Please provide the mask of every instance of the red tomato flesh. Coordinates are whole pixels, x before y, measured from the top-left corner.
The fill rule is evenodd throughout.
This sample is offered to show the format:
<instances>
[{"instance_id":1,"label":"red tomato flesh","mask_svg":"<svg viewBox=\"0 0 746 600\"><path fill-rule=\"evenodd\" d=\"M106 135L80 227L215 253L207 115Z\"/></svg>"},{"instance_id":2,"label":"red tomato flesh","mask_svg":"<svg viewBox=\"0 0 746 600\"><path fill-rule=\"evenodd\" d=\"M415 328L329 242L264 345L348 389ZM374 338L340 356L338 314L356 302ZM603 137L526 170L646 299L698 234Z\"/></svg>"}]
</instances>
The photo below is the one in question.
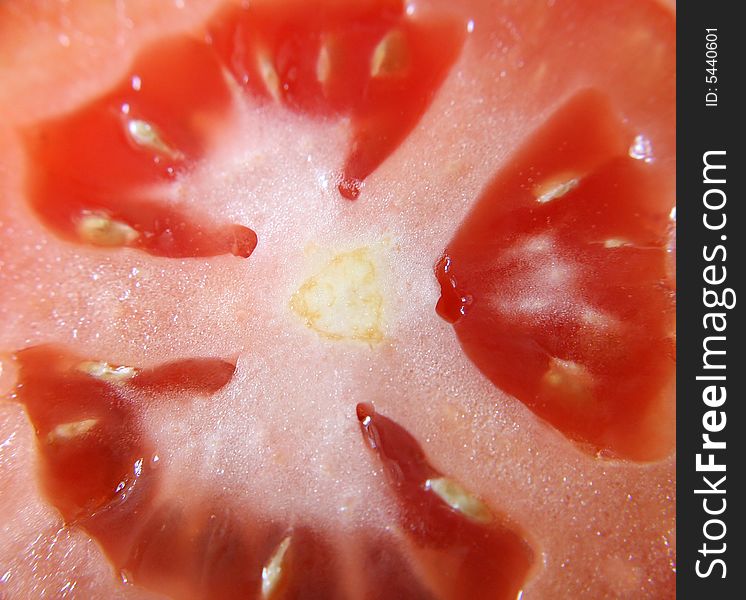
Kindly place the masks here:
<instances>
[{"instance_id":1,"label":"red tomato flesh","mask_svg":"<svg viewBox=\"0 0 746 600\"><path fill-rule=\"evenodd\" d=\"M571 438L589 444L591 450L641 461L667 456L673 448L673 418L660 415L673 380L675 299L667 281L670 203L666 197L660 169L636 154L634 137L597 92L583 92L559 111L489 186L449 244L436 272L443 291L437 309L444 318L453 323L465 352L496 386L508 391Z\"/></svg>"},{"instance_id":2,"label":"red tomato flesh","mask_svg":"<svg viewBox=\"0 0 746 600\"><path fill-rule=\"evenodd\" d=\"M312 3L290 0L100 3L77 0L58 4L0 5L0 231L0 395L0 462L5 472L0 503L7 524L0 533L0 594L12 597L162 598L514 598L670 598L674 595L673 320L673 175L674 23L670 10L649 2L570 0L542 3L365 0Z\"/></svg>"}]
</instances>

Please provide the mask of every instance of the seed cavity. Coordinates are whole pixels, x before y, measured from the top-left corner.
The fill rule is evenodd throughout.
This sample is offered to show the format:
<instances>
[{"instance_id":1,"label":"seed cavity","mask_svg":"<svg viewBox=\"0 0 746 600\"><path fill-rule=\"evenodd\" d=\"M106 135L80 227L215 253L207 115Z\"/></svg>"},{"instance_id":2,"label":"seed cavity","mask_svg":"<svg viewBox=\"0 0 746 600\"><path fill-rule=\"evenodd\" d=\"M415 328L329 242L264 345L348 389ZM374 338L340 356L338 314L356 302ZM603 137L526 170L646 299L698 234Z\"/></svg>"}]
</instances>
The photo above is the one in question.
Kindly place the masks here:
<instances>
[{"instance_id":1,"label":"seed cavity","mask_svg":"<svg viewBox=\"0 0 746 600\"><path fill-rule=\"evenodd\" d=\"M378 274L379 269L369 248L364 247L348 252L339 253L316 274L307 279L290 299L290 309L303 320L307 327L322 337L333 341L352 340L374 344L382 341L383 301Z\"/></svg>"},{"instance_id":2,"label":"seed cavity","mask_svg":"<svg viewBox=\"0 0 746 600\"><path fill-rule=\"evenodd\" d=\"M138 369L128 366L113 366L106 362L100 361L85 361L78 364L77 369L91 376L108 382L119 383L129 380L138 373Z\"/></svg>"},{"instance_id":3,"label":"seed cavity","mask_svg":"<svg viewBox=\"0 0 746 600\"><path fill-rule=\"evenodd\" d=\"M262 569L262 597L266 600L270 599L275 592L277 591L282 580L283 570L283 560L291 542L291 535L284 538L266 564Z\"/></svg>"},{"instance_id":4,"label":"seed cavity","mask_svg":"<svg viewBox=\"0 0 746 600\"><path fill-rule=\"evenodd\" d=\"M94 245L108 247L117 247L126 246L134 242L139 236L139 232L124 222L113 219L105 213L101 212L90 212L86 211L81 217L77 225L77 232L80 238L86 242Z\"/></svg>"},{"instance_id":5,"label":"seed cavity","mask_svg":"<svg viewBox=\"0 0 746 600\"><path fill-rule=\"evenodd\" d=\"M544 204L561 197L565 195L579 185L579 179L575 177L569 178L556 178L548 181L538 186L533 190L538 202Z\"/></svg>"},{"instance_id":6,"label":"seed cavity","mask_svg":"<svg viewBox=\"0 0 746 600\"><path fill-rule=\"evenodd\" d=\"M174 149L164 141L163 137L156 127L147 121L139 119L129 119L126 124L128 133L131 140L139 147L146 149L175 160L184 158L182 153Z\"/></svg>"},{"instance_id":7,"label":"seed cavity","mask_svg":"<svg viewBox=\"0 0 746 600\"><path fill-rule=\"evenodd\" d=\"M77 421L65 423L58 425L51 431L47 434L47 441L49 444L68 441L86 434L98 423L98 419L92 418Z\"/></svg>"},{"instance_id":8,"label":"seed cavity","mask_svg":"<svg viewBox=\"0 0 746 600\"><path fill-rule=\"evenodd\" d=\"M457 482L447 477L438 477L440 478L427 479L425 483L425 489L432 491L444 502L454 510L471 520L478 523L489 523L494 518L489 508L480 498L468 491Z\"/></svg>"},{"instance_id":9,"label":"seed cavity","mask_svg":"<svg viewBox=\"0 0 746 600\"><path fill-rule=\"evenodd\" d=\"M371 64L371 77L375 78L388 77L399 77L404 75L408 72L411 60L410 52L406 37L402 31L395 29L388 32L375 48L372 55Z\"/></svg>"}]
</instances>

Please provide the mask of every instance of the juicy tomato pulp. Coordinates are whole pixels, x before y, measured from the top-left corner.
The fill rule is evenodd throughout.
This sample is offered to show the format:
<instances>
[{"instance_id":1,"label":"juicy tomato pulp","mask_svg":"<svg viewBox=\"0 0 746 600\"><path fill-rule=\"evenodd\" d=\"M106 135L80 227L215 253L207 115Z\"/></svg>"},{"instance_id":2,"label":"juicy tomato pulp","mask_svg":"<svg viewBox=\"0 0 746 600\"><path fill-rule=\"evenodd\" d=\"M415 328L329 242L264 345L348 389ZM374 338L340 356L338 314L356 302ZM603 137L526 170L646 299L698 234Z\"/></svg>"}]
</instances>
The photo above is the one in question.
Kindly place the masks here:
<instances>
[{"instance_id":1,"label":"juicy tomato pulp","mask_svg":"<svg viewBox=\"0 0 746 600\"><path fill-rule=\"evenodd\" d=\"M661 458L672 450L671 417L660 417L661 406L670 410L665 391L671 384L674 362L674 298L666 279L669 259L669 211L659 169L645 162L644 142L619 126L603 96L584 92L562 108L487 189L448 247L436 270L443 292L438 305L439 314L454 324L463 347L475 364L499 387L511 393L572 438L591 444L591 449L638 460Z\"/></svg>"},{"instance_id":2,"label":"juicy tomato pulp","mask_svg":"<svg viewBox=\"0 0 746 600\"><path fill-rule=\"evenodd\" d=\"M71 239L104 246L136 246L156 255L173 257L208 256L229 253L247 258L257 245L256 234L244 224L202 228L190 217L150 196L164 193L156 185L170 181L203 156L210 134L229 109L231 80L254 97L283 104L290 109L313 117L330 119L349 114L354 132L338 188L344 197L356 199L365 178L395 149L418 121L461 46L464 27L454 19L429 19L422 23L406 19L400 2L383 2L372 5L331 5L322 11L307 3L279 9L265 6L226 9L208 24L204 42L184 36L156 44L145 50L124 82L115 91L57 122L42 125L28 133L31 157L37 168L30 198L38 213L55 231Z\"/></svg>"},{"instance_id":3,"label":"juicy tomato pulp","mask_svg":"<svg viewBox=\"0 0 746 600\"><path fill-rule=\"evenodd\" d=\"M210 358L210 343L165 361L145 347L124 367L109 345L59 332L6 337L14 357L1 364L17 371L11 397L23 406L34 428L42 488L69 528L93 537L129 588L110 582L118 594L164 593L176 598L292 597L437 598L513 598L523 589L543 597L670 596L670 521L645 517L671 511L670 462L647 467L600 461L598 455L649 461L669 454L672 305L670 278L670 165L664 161L671 134L661 108L670 108L670 17L656 7L640 7L623 42L649 58L632 87L617 94L585 90L609 87L602 73L585 64L557 96L546 91L566 55L544 59L539 43L565 48L567 31L614 20L594 3L566 2L555 12L477 6L475 20L450 8L376 0L359 3L267 3L222 7L184 32L147 42L119 83L65 115L34 121L21 129L28 175L22 192L33 216L58 238L53 243L105 261L111 256L142 257L167 273L183 258L237 261L255 270L271 230L260 217L269 204L282 222L291 205L267 197L248 218L195 204L185 184L229 134L227 117L238 102L275 117L282 112L326 126L340 122L351 132L338 171L324 173L337 193L320 195L342 215L350 211L376 229L374 215L407 219L407 207L366 183L369 178L417 184L404 158L407 144L447 79L481 87L504 110L509 107L491 87L506 71L468 76L460 52L489 51L477 60L527 69L520 88L548 123L523 115L522 149L509 154L489 186L483 171L458 217L444 208L449 224L429 247L422 280L399 288L428 299L420 309L452 323L469 364L435 318L422 337L410 323L380 327L387 335L309 338L300 321L263 342L281 350L262 356L242 345L240 353L276 366L264 418L249 420L258 395L229 342L218 345L227 358ZM308 379L271 359L306 352L310 343L323 356L311 369L334 381L346 362L375 375L340 394L343 425L331 435L324 429L340 410L308 388ZM200 485L205 466L236 430L245 438L227 447L242 486L265 480L266 465L277 471L276 511L241 487ZM387 296L370 283L384 264L373 258L334 277L311 277L317 287L345 293L349 307ZM435 223L434 197L458 189L465 167L418 151L432 166L415 214ZM282 415L283 446L299 448L262 463L261 451L235 458L235 446L261 445L272 412ZM316 450L347 455L366 485L338 486L355 475ZM341 505L334 517L315 518L308 496ZM181 416L211 414L207 436ZM453 107L467 111L476 94L447 95ZM481 130L493 128L496 117L483 107L476 113ZM488 29L481 47L466 42L476 25ZM330 339L347 339L345 351L325 357ZM179 479L179 456L202 447ZM446 249L435 269L442 296L435 295L430 264ZM554 429L515 408L517 398ZM284 378L296 381L291 396L276 391ZM9 569L0 580L29 592ZM374 251L340 253L331 266ZM283 473L308 490L282 487ZM281 347L293 336L303 344L283 354ZM401 352L405 342L420 349L415 359ZM359 356L383 355L375 370ZM383 319L398 306L390 288L389 296ZM304 475L316 468L323 476L310 485ZM666 95L646 97L663 79ZM64 595L82 581L71 579L57 593ZM542 481L544 499L521 500L533 494ZM495 59L495 40L502 40L505 57ZM470 365L484 373L493 385L483 384ZM364 298L352 283L367 281ZM525 145L523 137L530 127L538 131ZM341 499L353 488L357 504ZM379 203L392 208L365 214ZM409 233L419 247L428 239ZM554 458L541 460L531 446ZM286 245L308 238L289 235ZM364 349L349 340L369 339ZM461 406L448 397L469 397ZM226 271L229 263L206 262ZM323 415L312 404L326 401ZM163 337L163 322L151 334Z\"/></svg>"},{"instance_id":4,"label":"juicy tomato pulp","mask_svg":"<svg viewBox=\"0 0 746 600\"><path fill-rule=\"evenodd\" d=\"M143 370L80 359L54 347L33 347L17 354L20 370L18 399L24 404L37 432L45 491L67 522L83 528L97 540L126 579L178 598L237 598L262 594L266 597L345 597L330 569L319 557L325 554L323 542L313 532L276 523L262 524L257 516L252 526L230 522L230 533L220 530L228 525L214 521L221 508L196 511L159 499L158 454L143 432L133 406L144 412L144 405L175 389L184 395L213 393L229 383L236 367L229 362L212 359L183 361ZM381 458L390 484L401 504L400 525L413 542L413 551L426 566L442 595L451 598L511 598L517 596L533 560L533 551L514 529L491 513L485 505L431 467L417 441L407 431L366 404L356 407L364 437ZM400 582L388 577L381 590L368 592L368 596L412 598L429 596L410 581ZM267 574L278 552L281 560L276 581ZM292 547L292 563L288 566L283 555Z\"/></svg>"}]
</instances>

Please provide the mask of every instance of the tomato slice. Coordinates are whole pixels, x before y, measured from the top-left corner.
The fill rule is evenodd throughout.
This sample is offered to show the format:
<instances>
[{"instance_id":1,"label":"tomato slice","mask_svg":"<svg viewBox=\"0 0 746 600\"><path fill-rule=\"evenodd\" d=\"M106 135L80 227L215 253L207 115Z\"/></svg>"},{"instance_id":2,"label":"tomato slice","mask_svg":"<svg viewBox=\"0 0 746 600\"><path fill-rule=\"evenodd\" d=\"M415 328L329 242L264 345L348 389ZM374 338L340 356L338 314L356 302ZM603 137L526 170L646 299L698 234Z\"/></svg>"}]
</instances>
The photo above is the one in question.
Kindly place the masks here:
<instances>
[{"instance_id":1,"label":"tomato slice","mask_svg":"<svg viewBox=\"0 0 746 600\"><path fill-rule=\"evenodd\" d=\"M556 113L488 187L450 243L436 270L442 289L437 311L453 324L462 346L476 366L498 387L509 392L572 439L589 444L593 451L636 460L657 459L671 452L673 441L669 418L661 417L661 410L672 405L669 395L674 363L674 298L668 277L670 211L656 166L645 160L644 143L625 127L602 94L592 91L580 93Z\"/></svg>"},{"instance_id":2,"label":"tomato slice","mask_svg":"<svg viewBox=\"0 0 746 600\"><path fill-rule=\"evenodd\" d=\"M0 5L0 108L0 227L8 241L0 251L0 393L20 402L0 402L0 463L4 467L1 596L236 598L461 599L481 596L671 598L675 587L674 475L667 409L673 307L670 251L673 156L673 19L657 2L566 0L543 3L370 0L309 3L297 0L102 3L84 0L72 4Z\"/></svg>"}]
</instances>

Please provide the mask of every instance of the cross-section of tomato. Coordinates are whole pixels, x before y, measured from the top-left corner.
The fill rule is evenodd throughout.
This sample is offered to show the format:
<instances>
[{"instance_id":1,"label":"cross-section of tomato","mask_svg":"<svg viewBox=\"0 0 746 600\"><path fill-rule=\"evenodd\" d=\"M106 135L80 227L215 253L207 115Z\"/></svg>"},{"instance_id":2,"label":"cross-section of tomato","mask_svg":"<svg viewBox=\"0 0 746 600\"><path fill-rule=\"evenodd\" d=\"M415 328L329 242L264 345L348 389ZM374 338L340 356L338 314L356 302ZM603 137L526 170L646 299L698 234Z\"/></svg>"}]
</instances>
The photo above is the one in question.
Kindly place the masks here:
<instances>
[{"instance_id":1,"label":"cross-section of tomato","mask_svg":"<svg viewBox=\"0 0 746 600\"><path fill-rule=\"evenodd\" d=\"M658 1L362 0L197 0L168 2L0 2L0 366L0 514L0 597L140 600L218 598L389 600L485 598L672 598L675 556L673 461L665 434L670 345L672 253L666 252L673 194L673 18ZM455 322L456 332L434 310L440 294L432 269L442 253L440 313Z\"/></svg>"}]
</instances>

